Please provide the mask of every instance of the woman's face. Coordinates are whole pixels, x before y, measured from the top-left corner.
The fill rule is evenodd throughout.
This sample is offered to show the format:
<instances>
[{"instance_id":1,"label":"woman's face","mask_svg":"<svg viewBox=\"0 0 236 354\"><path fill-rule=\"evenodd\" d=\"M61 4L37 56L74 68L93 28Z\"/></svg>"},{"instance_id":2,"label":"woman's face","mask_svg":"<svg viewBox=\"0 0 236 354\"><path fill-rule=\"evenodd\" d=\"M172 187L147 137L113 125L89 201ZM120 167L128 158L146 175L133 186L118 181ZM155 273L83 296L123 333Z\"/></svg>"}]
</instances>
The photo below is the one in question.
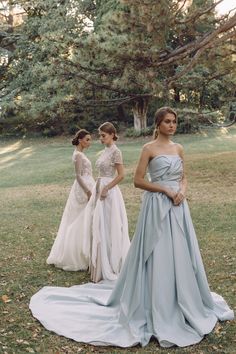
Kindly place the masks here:
<instances>
[{"instance_id":1,"label":"woman's face","mask_svg":"<svg viewBox=\"0 0 236 354\"><path fill-rule=\"evenodd\" d=\"M104 132L101 130L99 130L99 136L101 143L108 146L112 144L114 142L113 139L114 134L113 133L111 134Z\"/></svg>"},{"instance_id":2,"label":"woman's face","mask_svg":"<svg viewBox=\"0 0 236 354\"><path fill-rule=\"evenodd\" d=\"M159 125L159 131L161 134L168 135L174 135L175 131L176 133L177 125L177 121L175 115L171 113L167 113L164 118Z\"/></svg>"},{"instance_id":3,"label":"woman's face","mask_svg":"<svg viewBox=\"0 0 236 354\"><path fill-rule=\"evenodd\" d=\"M88 134L86 135L81 139L79 139L79 145L84 149L88 148L91 144L91 136L92 135Z\"/></svg>"}]
</instances>

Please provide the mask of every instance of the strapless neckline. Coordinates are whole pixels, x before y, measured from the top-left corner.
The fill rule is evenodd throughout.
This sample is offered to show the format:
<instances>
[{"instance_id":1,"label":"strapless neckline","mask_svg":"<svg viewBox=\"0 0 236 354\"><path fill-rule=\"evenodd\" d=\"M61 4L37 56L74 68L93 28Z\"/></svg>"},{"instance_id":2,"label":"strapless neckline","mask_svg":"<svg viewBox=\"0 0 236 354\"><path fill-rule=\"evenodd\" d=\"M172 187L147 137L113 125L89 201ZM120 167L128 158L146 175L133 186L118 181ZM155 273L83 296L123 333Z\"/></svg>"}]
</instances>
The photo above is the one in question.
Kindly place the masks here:
<instances>
[{"instance_id":1,"label":"strapless neckline","mask_svg":"<svg viewBox=\"0 0 236 354\"><path fill-rule=\"evenodd\" d=\"M159 154L161 155L157 155L153 157L150 161L150 162L157 158L164 157L176 157L182 160L182 158L177 154Z\"/></svg>"}]
</instances>

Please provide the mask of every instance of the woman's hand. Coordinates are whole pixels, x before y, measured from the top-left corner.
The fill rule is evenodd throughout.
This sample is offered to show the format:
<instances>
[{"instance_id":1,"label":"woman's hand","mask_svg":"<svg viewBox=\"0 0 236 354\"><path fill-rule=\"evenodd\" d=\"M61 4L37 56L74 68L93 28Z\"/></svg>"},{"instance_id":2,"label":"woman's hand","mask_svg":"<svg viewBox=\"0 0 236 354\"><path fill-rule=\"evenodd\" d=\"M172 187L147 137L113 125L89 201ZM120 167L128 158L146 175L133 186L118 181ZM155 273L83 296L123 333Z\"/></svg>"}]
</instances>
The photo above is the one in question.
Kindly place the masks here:
<instances>
[{"instance_id":1,"label":"woman's hand","mask_svg":"<svg viewBox=\"0 0 236 354\"><path fill-rule=\"evenodd\" d=\"M86 193L86 194L88 198L88 200L89 200L92 194L92 193L89 189Z\"/></svg>"},{"instance_id":2,"label":"woman's hand","mask_svg":"<svg viewBox=\"0 0 236 354\"><path fill-rule=\"evenodd\" d=\"M164 192L168 198L169 197L174 203L174 201L177 195L177 191L176 193L173 189L169 188L166 188Z\"/></svg>"},{"instance_id":3,"label":"woman's hand","mask_svg":"<svg viewBox=\"0 0 236 354\"><path fill-rule=\"evenodd\" d=\"M179 190L173 200L174 205L176 205L176 206L181 204L184 200L185 199L185 195L183 191L184 190Z\"/></svg>"},{"instance_id":4,"label":"woman's hand","mask_svg":"<svg viewBox=\"0 0 236 354\"><path fill-rule=\"evenodd\" d=\"M108 194L108 190L109 190L107 186L103 187L103 188L100 195L100 200L104 200L107 196Z\"/></svg>"}]
</instances>

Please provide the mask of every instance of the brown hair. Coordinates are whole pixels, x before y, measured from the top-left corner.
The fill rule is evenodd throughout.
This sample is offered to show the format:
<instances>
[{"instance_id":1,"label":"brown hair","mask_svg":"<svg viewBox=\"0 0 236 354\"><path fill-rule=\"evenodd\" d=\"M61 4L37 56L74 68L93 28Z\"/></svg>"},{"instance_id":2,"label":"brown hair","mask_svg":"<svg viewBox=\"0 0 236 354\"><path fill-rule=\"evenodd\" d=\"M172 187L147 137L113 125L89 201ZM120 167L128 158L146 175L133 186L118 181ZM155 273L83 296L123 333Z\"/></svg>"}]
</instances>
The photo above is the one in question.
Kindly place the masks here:
<instances>
[{"instance_id":1,"label":"brown hair","mask_svg":"<svg viewBox=\"0 0 236 354\"><path fill-rule=\"evenodd\" d=\"M77 145L75 146L79 145L79 140L84 138L86 135L90 135L90 134L87 130L83 129L80 129L75 135L73 139L72 140L72 145Z\"/></svg>"},{"instance_id":2,"label":"brown hair","mask_svg":"<svg viewBox=\"0 0 236 354\"><path fill-rule=\"evenodd\" d=\"M158 135L158 128L161 123L164 119L167 114L169 113L174 115L177 120L177 114L174 110L169 107L161 107L161 108L157 110L154 117L155 119L155 128L153 134L153 139L156 139Z\"/></svg>"},{"instance_id":3,"label":"brown hair","mask_svg":"<svg viewBox=\"0 0 236 354\"><path fill-rule=\"evenodd\" d=\"M112 134L114 134L113 139L115 142L118 138L118 136L116 130L116 129L113 124L109 122L106 122L101 125L99 125L101 126L97 129L100 130L111 135Z\"/></svg>"}]
</instances>

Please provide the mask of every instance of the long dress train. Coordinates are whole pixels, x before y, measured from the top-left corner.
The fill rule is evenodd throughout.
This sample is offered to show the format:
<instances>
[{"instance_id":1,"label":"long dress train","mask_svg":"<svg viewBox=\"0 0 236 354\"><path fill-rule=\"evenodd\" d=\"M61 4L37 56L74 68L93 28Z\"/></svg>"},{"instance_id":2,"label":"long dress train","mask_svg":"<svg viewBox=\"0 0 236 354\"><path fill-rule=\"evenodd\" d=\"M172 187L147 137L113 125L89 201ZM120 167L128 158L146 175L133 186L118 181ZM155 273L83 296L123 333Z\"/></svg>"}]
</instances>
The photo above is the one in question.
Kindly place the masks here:
<instances>
[{"instance_id":1,"label":"long dress train","mask_svg":"<svg viewBox=\"0 0 236 354\"><path fill-rule=\"evenodd\" d=\"M198 343L208 333L212 331L218 319L223 321L233 319L234 315L232 311L221 296L210 292L190 214L186 200L178 206L174 206L170 199L162 193L145 192L134 236L124 265L117 281L94 284L77 285L69 288L57 287L44 287L31 298L30 306L33 316L39 320L47 329L77 341L98 345L113 345L123 347L133 346L139 343L143 346L147 345L153 335L162 347L169 347L175 345L182 347ZM182 161L178 155L161 155L153 158L149 164L149 172L153 183L162 183L178 190L182 174Z\"/></svg>"},{"instance_id":2,"label":"long dress train","mask_svg":"<svg viewBox=\"0 0 236 354\"><path fill-rule=\"evenodd\" d=\"M57 235L47 260L47 264L54 264L55 266L64 270L71 271L83 270L87 269L89 265L88 261L89 255L84 253L83 245L85 234L84 227L85 209L88 203L88 198L85 192L86 189L91 190L95 184L95 182L92 176L92 168L91 163L84 153L77 150L74 150L72 158L75 166L76 178L72 186L63 214Z\"/></svg>"}]
</instances>

